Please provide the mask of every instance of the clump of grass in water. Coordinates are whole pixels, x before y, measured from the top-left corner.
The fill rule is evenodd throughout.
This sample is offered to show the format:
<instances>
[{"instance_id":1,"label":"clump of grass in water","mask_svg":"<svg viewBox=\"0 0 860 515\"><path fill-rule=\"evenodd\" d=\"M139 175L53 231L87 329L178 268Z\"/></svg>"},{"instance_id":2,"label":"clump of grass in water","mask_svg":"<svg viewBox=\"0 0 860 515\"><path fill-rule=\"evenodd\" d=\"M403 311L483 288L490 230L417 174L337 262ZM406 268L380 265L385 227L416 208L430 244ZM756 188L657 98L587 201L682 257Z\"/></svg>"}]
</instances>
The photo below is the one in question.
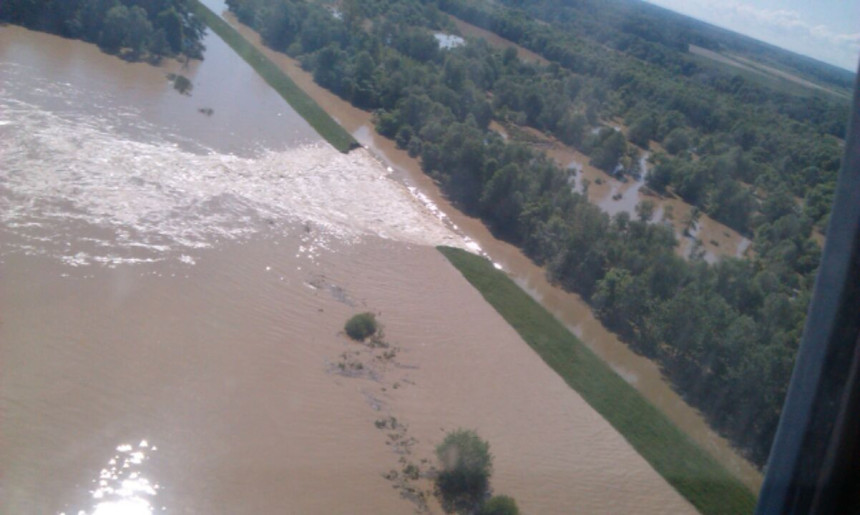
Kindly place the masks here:
<instances>
[{"instance_id":1,"label":"clump of grass in water","mask_svg":"<svg viewBox=\"0 0 860 515\"><path fill-rule=\"evenodd\" d=\"M193 84L187 77L177 74L171 73L166 76L173 84L174 89L181 94L190 96L190 93L193 88Z\"/></svg>"},{"instance_id":2,"label":"clump of grass in water","mask_svg":"<svg viewBox=\"0 0 860 515\"><path fill-rule=\"evenodd\" d=\"M352 339L358 341L363 341L377 333L379 326L374 314L367 312L355 315L347 321L344 328L348 336Z\"/></svg>"}]
</instances>

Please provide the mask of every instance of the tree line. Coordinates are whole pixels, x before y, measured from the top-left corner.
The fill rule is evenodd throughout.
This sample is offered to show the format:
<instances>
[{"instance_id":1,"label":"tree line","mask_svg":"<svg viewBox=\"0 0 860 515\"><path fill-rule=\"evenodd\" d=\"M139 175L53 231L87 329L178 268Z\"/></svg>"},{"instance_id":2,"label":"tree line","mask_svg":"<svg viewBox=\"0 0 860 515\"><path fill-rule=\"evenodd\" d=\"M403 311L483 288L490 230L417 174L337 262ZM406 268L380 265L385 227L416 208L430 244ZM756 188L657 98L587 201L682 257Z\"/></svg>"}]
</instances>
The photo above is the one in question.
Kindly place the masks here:
<instances>
[{"instance_id":1,"label":"tree line","mask_svg":"<svg viewBox=\"0 0 860 515\"><path fill-rule=\"evenodd\" d=\"M201 42L206 27L190 13L190 0L4 0L0 5L0 20L97 44L106 51L118 53L125 51L124 55L131 59L149 59L156 60L162 57L184 55L191 58L201 59L204 48Z\"/></svg>"},{"instance_id":2,"label":"tree line","mask_svg":"<svg viewBox=\"0 0 860 515\"><path fill-rule=\"evenodd\" d=\"M672 186L688 202L741 233L750 234L756 229L753 218L757 205L753 191L765 192L783 186L803 200L807 215L820 228L824 227L841 155L840 138L845 134L850 102L822 94L799 96L777 91L744 78L698 64L686 51L687 42L711 48L725 43L725 36L716 39L711 33L700 34L701 24L690 21L683 24L639 12L656 9L651 6L636 7L630 1L605 1L549 2L542 0L505 1L503 6L472 0L439 0L438 7L467 21L505 37L541 55L579 77L588 77L601 92L596 105L577 106L582 113L592 108L605 118L623 118L630 129L630 141L646 149L650 140L662 143L666 153L680 163L669 170L664 168L656 186ZM720 157L733 152L744 159L735 167L728 159L712 160L713 173L705 174L694 163L702 156ZM721 200L733 200L730 208L719 205ZM740 211L740 216L725 216Z\"/></svg>"},{"instance_id":3,"label":"tree line","mask_svg":"<svg viewBox=\"0 0 860 515\"><path fill-rule=\"evenodd\" d=\"M589 45L559 47L587 65L579 67L557 62L545 66L518 60L514 51L497 51L478 39L448 50L440 48L432 32L454 30L441 8L464 14L449 2L390 1L344 2L335 7L296 0L228 0L239 19L257 29L267 45L299 58L319 83L357 106L375 111L376 129L410 152L462 210L481 217L498 236L520 246L561 285L584 296L599 318L634 348L660 361L688 400L760 465L765 461L788 382L820 251L810 238L815 219L795 199L795 185L785 172L797 166L785 156L743 145L743 132L731 132L739 120L753 124L754 131L768 131L761 120L781 122L772 131L787 130L811 137L823 147L804 145L811 155L826 154L827 163L818 163L834 174L839 160L828 138L807 121L793 121L777 110L762 109L760 118L744 118L745 108L733 96L686 79L658 87L682 95L679 105L663 105L637 93L657 79L649 78L644 63L634 58L599 64ZM611 218L572 188L571 173L524 144L506 141L488 127L493 119L535 127L587 151L597 165L619 174L635 168L643 133L669 147L658 159L659 176L669 174L664 187L675 187L678 177L694 174L699 190L690 183L687 198L697 194L708 211L740 217L736 225L753 235L754 258L727 258L712 266L700 260L688 261L676 256L677 241L670 226L623 213ZM723 180L729 167L756 184L775 173L779 187L760 199L741 181ZM601 120L630 113L628 136L601 125ZM719 100L730 117L715 123L711 99ZM805 179L826 188L828 174L818 173ZM803 150L778 147L794 156L806 156ZM735 205L749 205L745 215L736 215ZM552 58L550 49L535 47Z\"/></svg>"}]
</instances>

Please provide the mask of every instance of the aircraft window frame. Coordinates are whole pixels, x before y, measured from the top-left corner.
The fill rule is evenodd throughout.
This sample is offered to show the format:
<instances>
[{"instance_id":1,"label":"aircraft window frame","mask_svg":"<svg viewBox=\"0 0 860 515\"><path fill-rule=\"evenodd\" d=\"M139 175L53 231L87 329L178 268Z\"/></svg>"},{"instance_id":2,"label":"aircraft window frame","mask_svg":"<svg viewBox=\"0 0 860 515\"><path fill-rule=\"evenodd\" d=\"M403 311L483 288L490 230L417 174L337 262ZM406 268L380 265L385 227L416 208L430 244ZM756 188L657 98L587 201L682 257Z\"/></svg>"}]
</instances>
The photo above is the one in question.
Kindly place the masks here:
<instances>
[{"instance_id":1,"label":"aircraft window frame","mask_svg":"<svg viewBox=\"0 0 860 515\"><path fill-rule=\"evenodd\" d=\"M853 105L845 142L845 150L827 231L827 236L796 362L771 452L756 512L760 514L785 513L860 513L860 371L860 82L855 78Z\"/></svg>"}]
</instances>

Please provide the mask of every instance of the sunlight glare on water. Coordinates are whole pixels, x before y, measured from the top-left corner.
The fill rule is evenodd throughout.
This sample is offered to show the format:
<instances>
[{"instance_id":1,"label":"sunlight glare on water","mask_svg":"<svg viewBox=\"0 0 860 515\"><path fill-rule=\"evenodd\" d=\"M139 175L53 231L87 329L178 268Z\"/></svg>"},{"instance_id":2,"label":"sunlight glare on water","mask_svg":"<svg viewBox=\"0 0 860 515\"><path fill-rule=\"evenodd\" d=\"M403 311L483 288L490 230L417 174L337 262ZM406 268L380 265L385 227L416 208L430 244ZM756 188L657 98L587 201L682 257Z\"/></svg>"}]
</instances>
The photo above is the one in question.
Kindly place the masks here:
<instances>
[{"instance_id":1,"label":"sunlight glare on water","mask_svg":"<svg viewBox=\"0 0 860 515\"><path fill-rule=\"evenodd\" d=\"M97 486L91 493L94 504L91 512L79 511L77 515L150 515L155 512L151 500L156 497L160 486L144 476L144 465L150 458L151 453L157 450L156 446L151 446L147 440L141 440L137 446L122 444L116 447L116 454L108 461L107 466L100 471L99 478L92 480Z\"/></svg>"}]
</instances>

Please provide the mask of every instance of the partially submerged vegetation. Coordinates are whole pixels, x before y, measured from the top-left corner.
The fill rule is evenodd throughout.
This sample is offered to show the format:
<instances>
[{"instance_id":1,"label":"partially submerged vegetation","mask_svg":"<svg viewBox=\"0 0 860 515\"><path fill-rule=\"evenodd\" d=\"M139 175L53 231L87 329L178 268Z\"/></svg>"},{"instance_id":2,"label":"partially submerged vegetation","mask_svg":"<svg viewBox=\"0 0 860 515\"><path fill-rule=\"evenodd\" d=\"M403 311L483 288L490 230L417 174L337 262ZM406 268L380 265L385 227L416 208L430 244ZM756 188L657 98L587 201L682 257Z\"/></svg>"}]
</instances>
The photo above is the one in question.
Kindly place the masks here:
<instances>
[{"instance_id":1,"label":"partially submerged vegetation","mask_svg":"<svg viewBox=\"0 0 860 515\"><path fill-rule=\"evenodd\" d=\"M478 437L474 431L460 429L448 433L442 443L437 447L436 452L440 467L436 480L443 506L448 512L457 511L469 512L481 504L489 485L489 479L492 472L492 457L489 452L489 444Z\"/></svg>"},{"instance_id":2,"label":"partially submerged vegetation","mask_svg":"<svg viewBox=\"0 0 860 515\"><path fill-rule=\"evenodd\" d=\"M439 249L464 276L539 355L552 368L622 435L663 477L704 514L728 514L751 513L755 506L755 495L681 431L569 331L544 308L487 260L459 249L440 247Z\"/></svg>"},{"instance_id":3,"label":"partially submerged vegetation","mask_svg":"<svg viewBox=\"0 0 860 515\"><path fill-rule=\"evenodd\" d=\"M358 341L362 341L376 334L379 327L374 314L369 312L356 314L347 321L344 328L348 336L352 339Z\"/></svg>"},{"instance_id":4,"label":"partially submerged vegetation","mask_svg":"<svg viewBox=\"0 0 860 515\"><path fill-rule=\"evenodd\" d=\"M436 449L436 455L440 465L436 475L437 494L445 512L492 514L497 515L517 515L519 511L514 500L507 496L498 496L487 499L490 488L489 480L492 473L492 456L489 451L489 443L480 438L473 430L460 429L447 433L443 441Z\"/></svg>"},{"instance_id":5,"label":"partially submerged vegetation","mask_svg":"<svg viewBox=\"0 0 860 515\"><path fill-rule=\"evenodd\" d=\"M492 497L485 502L480 511L480 515L519 515L520 511L514 499L508 496L502 495L498 495Z\"/></svg>"},{"instance_id":6,"label":"partially submerged vegetation","mask_svg":"<svg viewBox=\"0 0 860 515\"><path fill-rule=\"evenodd\" d=\"M289 103L291 107L307 121L324 139L341 152L346 152L359 146L353 137L339 125L309 96L261 52L225 21L197 0L190 0L195 14L199 17L249 64L256 70L259 75Z\"/></svg>"},{"instance_id":7,"label":"partially submerged vegetation","mask_svg":"<svg viewBox=\"0 0 860 515\"><path fill-rule=\"evenodd\" d=\"M472 430L460 429L448 432L435 450L438 468L427 458L415 459L412 448L419 442L408 433L408 426L388 410L387 415L375 420L373 425L387 436L386 444L398 457L398 468L390 470L382 475L403 498L414 504L417 513L429 513L428 500L434 495L445 512L474 515L518 515L519 511L513 498L506 496L490 497L490 482L493 458L489 451L489 444ZM341 354L339 361L330 368L331 372L350 378L364 378L386 384L380 391L397 390L413 382L406 378L390 383L386 377L391 363L403 367L396 359L399 347L386 341L382 326L371 311L353 315L345 324L345 331L352 340L361 345L349 344L354 348ZM381 410L388 404L365 391L366 398L376 412ZM432 480L433 489L428 489L429 484L426 480Z\"/></svg>"},{"instance_id":8,"label":"partially submerged vegetation","mask_svg":"<svg viewBox=\"0 0 860 515\"><path fill-rule=\"evenodd\" d=\"M204 31L204 25L191 14L190 4L192 0L50 0L35 2L31 0L3 0L0 4L0 20L98 44L104 50L134 60L144 59L155 61L161 58L183 55L190 58L202 59L204 47L201 42Z\"/></svg>"},{"instance_id":9,"label":"partially submerged vegetation","mask_svg":"<svg viewBox=\"0 0 860 515\"><path fill-rule=\"evenodd\" d=\"M169 73L167 76L168 80L172 82L174 89L181 94L186 95L190 95L193 88L193 84L188 78L184 76L179 74Z\"/></svg>"}]
</instances>

